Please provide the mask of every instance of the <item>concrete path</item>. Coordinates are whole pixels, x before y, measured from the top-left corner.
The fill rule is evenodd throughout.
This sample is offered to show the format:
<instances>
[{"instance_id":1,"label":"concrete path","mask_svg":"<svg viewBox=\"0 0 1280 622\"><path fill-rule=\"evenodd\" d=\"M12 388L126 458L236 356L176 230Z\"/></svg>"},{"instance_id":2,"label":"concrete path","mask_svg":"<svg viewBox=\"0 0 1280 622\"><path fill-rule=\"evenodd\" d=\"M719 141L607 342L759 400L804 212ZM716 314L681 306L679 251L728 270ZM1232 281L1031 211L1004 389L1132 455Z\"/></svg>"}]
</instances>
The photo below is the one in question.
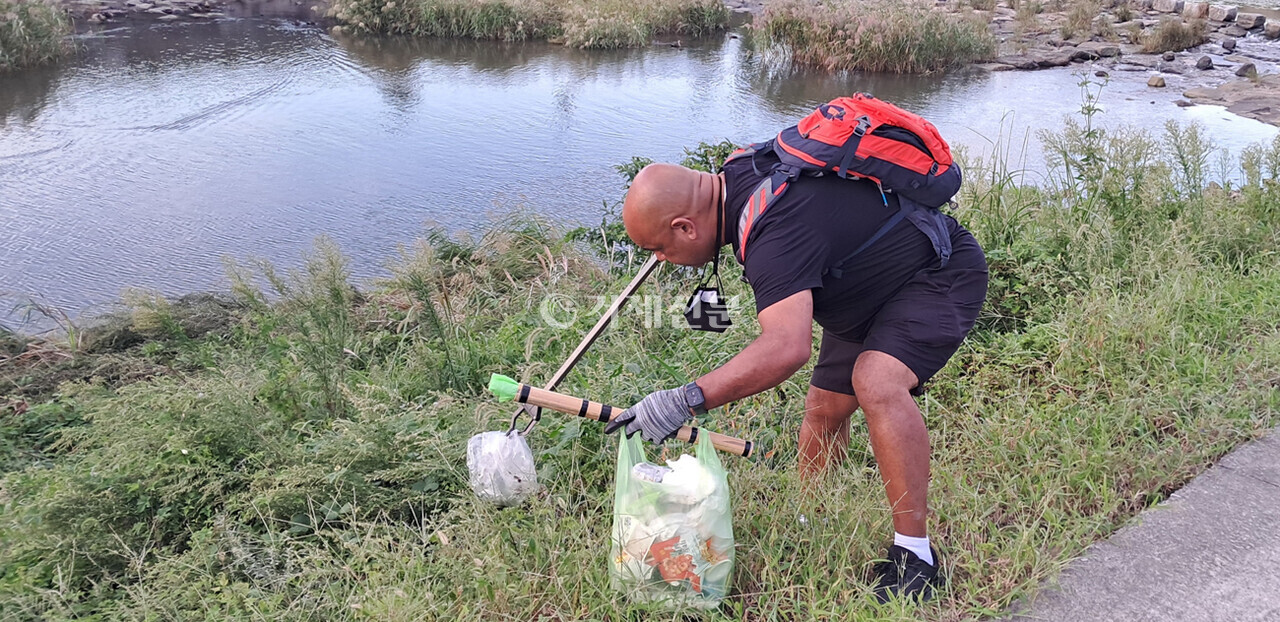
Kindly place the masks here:
<instances>
[{"instance_id":1,"label":"concrete path","mask_svg":"<svg viewBox=\"0 0 1280 622\"><path fill-rule=\"evenodd\" d=\"M1241 447L1158 506L1147 511L1110 538L1091 547L1031 603L1021 603L1007 622L1146 621L1175 622L1280 622L1280 427L1263 439Z\"/></svg>"}]
</instances>

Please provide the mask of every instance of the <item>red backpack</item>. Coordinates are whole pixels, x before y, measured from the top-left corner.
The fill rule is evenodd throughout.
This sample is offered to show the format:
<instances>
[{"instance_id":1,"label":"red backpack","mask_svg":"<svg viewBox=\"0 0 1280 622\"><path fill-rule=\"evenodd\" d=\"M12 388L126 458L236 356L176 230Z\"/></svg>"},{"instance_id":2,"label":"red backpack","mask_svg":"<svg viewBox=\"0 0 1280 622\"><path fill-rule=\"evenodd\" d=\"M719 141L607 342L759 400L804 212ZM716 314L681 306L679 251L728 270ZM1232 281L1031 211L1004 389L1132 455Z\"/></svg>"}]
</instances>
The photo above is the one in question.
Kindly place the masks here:
<instances>
[{"instance_id":1,"label":"red backpack","mask_svg":"<svg viewBox=\"0 0 1280 622\"><path fill-rule=\"evenodd\" d=\"M752 194L739 219L740 252L743 259L751 227L763 214L769 204L782 195L791 183L803 176L818 176L833 173L843 178L869 179L877 183L882 192L898 195L901 210L890 221L840 263L848 260L876 241L904 218L908 218L929 236L944 266L950 254L949 239L941 220L931 215L912 214L920 208L935 212L958 192L962 179L960 168L953 160L949 146L930 122L919 116L867 94L859 93L849 97L841 97L819 107L796 124L781 131L774 139L735 151L725 162L749 156L755 168L757 155L772 152L780 159L771 169L771 173Z\"/></svg>"}]
</instances>

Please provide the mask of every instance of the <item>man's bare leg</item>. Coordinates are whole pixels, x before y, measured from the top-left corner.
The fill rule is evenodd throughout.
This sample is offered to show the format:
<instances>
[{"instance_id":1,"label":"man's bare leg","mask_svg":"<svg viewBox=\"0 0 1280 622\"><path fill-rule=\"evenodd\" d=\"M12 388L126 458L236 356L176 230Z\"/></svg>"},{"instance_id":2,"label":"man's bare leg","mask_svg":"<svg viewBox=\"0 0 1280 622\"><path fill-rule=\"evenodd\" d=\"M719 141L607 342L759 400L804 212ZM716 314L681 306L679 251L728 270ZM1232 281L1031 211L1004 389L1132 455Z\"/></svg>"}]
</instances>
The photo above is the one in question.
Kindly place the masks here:
<instances>
[{"instance_id":1,"label":"man's bare leg","mask_svg":"<svg viewBox=\"0 0 1280 622\"><path fill-rule=\"evenodd\" d=\"M851 414L859 407L857 397L820 389L811 385L806 396L804 416L799 435L799 471L802 479L811 481L844 460L849 442Z\"/></svg>"},{"instance_id":2,"label":"man's bare leg","mask_svg":"<svg viewBox=\"0 0 1280 622\"><path fill-rule=\"evenodd\" d=\"M893 524L896 532L907 536L922 537L927 535L927 495L929 476L930 446L922 415L909 391L919 382L914 373L895 357L878 351L866 351L860 355L854 367L853 385L867 421L870 441L893 512Z\"/></svg>"}]
</instances>

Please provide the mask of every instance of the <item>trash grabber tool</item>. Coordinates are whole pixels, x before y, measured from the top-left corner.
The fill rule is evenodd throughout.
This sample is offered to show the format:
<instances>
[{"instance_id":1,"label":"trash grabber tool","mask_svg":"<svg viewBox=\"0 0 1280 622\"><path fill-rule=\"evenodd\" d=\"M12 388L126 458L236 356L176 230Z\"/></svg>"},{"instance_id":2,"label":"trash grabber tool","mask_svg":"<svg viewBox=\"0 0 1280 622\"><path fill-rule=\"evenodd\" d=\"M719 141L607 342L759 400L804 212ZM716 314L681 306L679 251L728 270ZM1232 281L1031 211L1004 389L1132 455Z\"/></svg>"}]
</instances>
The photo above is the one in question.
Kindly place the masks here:
<instances>
[{"instance_id":1,"label":"trash grabber tool","mask_svg":"<svg viewBox=\"0 0 1280 622\"><path fill-rule=\"evenodd\" d=\"M656 256L651 254L634 278L626 286L566 360L544 387L548 391L554 390L567 374L576 364L644 281L656 268L659 262ZM540 419L540 411L537 405L530 404L527 408L523 405L515 410L512 416L508 434L516 430L520 416L524 412L528 412L531 420L520 433L525 436Z\"/></svg>"},{"instance_id":2,"label":"trash grabber tool","mask_svg":"<svg viewBox=\"0 0 1280 622\"><path fill-rule=\"evenodd\" d=\"M520 383L509 377L492 373L488 387L501 401L514 400L520 403L547 408L557 411L603 422L609 421L624 410L600 403ZM745 457L750 457L755 447L753 442L702 430L688 425L680 427L675 438L690 443L695 442L700 434L708 434L714 446L717 450Z\"/></svg>"}]
</instances>

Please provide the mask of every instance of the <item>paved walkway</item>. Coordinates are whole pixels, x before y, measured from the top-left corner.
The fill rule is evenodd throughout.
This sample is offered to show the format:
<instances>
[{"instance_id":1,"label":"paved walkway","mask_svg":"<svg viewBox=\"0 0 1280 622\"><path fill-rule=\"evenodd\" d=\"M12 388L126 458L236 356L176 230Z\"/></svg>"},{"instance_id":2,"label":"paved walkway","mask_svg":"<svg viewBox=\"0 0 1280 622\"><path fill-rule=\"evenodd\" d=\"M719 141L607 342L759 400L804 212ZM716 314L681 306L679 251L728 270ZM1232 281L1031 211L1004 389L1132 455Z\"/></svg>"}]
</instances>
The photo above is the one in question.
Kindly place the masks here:
<instances>
[{"instance_id":1,"label":"paved walkway","mask_svg":"<svg viewBox=\"0 0 1280 622\"><path fill-rule=\"evenodd\" d=\"M1280 622L1280 427L1263 439L1241 447L1158 506L1147 511L1110 538L1089 548L1083 557L1069 565L1055 583L1040 593L1034 601L1015 606L1016 615L1008 622L1147 621L1174 622Z\"/></svg>"}]
</instances>

